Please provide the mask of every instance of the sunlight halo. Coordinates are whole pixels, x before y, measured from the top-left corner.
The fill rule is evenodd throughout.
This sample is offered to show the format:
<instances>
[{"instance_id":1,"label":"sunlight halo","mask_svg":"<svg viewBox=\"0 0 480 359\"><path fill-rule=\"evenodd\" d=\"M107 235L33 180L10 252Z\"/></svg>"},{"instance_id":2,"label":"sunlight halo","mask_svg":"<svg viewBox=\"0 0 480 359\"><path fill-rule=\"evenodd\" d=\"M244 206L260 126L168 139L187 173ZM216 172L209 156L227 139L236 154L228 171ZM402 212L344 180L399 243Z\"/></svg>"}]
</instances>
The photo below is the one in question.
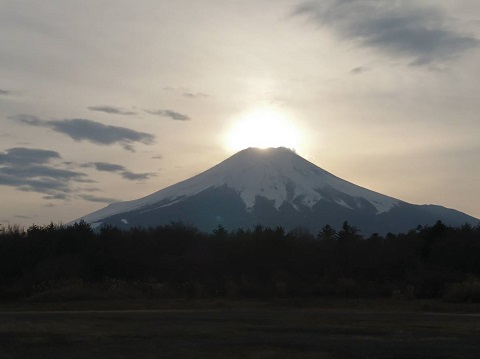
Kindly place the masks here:
<instances>
[{"instance_id":1,"label":"sunlight halo","mask_svg":"<svg viewBox=\"0 0 480 359\"><path fill-rule=\"evenodd\" d=\"M235 151L239 151L249 147L265 148L274 147L284 147L297 150L300 144L301 138L299 129L280 112L273 109L265 108L267 109L258 109L247 113L239 117L234 123L225 136L226 147L231 150Z\"/></svg>"}]
</instances>

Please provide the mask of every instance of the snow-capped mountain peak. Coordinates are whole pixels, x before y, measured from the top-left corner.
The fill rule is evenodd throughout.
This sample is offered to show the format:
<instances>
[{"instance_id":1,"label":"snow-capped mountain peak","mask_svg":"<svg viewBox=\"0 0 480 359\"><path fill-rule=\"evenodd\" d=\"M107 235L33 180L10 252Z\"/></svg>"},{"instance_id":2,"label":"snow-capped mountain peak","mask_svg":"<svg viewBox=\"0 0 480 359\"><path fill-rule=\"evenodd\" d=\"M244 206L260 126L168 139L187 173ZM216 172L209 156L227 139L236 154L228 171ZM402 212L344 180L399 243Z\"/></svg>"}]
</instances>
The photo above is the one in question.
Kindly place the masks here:
<instances>
[{"instance_id":1,"label":"snow-capped mountain peak","mask_svg":"<svg viewBox=\"0 0 480 359\"><path fill-rule=\"evenodd\" d=\"M251 148L241 151L215 166L195 176L137 200L115 203L81 218L95 226L107 224L122 228L141 226L156 226L179 221L209 232L220 224L229 229L250 228L258 224L266 226L281 226L287 229L298 227L306 228L315 233L327 224L339 229L345 220L361 229L365 233L382 233L406 231L421 225L434 224L438 219L449 225L476 224L478 220L463 213L439 206L410 204L358 186L333 175L285 148L256 149Z\"/></svg>"},{"instance_id":2,"label":"snow-capped mountain peak","mask_svg":"<svg viewBox=\"0 0 480 359\"><path fill-rule=\"evenodd\" d=\"M401 201L395 199L352 184L333 175L301 157L291 150L284 148L271 148L267 149L249 148L239 152L217 165L191 178L173 185L140 199L112 204L103 209L82 218L89 222L97 221L105 217L134 210L152 210L154 205L158 204L157 208L169 206L173 204L212 188L226 187L236 192L244 203L247 210L252 210L258 197L262 197L274 203L274 208L279 209L285 202L297 209L300 205L311 208L320 200L332 201L346 208L364 205L366 201L375 207L377 213L381 213L389 210ZM345 200L345 197L358 199L354 202Z\"/></svg>"}]
</instances>

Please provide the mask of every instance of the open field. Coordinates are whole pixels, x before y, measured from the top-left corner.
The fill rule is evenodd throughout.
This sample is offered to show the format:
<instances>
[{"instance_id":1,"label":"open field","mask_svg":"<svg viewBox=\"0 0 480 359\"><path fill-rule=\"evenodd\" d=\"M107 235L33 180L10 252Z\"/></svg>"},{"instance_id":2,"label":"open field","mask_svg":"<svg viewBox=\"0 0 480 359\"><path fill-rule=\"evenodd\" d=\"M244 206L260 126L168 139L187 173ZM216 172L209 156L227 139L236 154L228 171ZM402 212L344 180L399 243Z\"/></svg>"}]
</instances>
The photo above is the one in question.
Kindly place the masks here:
<instances>
[{"instance_id":1,"label":"open field","mask_svg":"<svg viewBox=\"0 0 480 359\"><path fill-rule=\"evenodd\" d=\"M480 358L480 315L474 314L430 313L399 310L391 311L368 309L356 310L341 308L298 308L236 305L231 307L184 309L106 310L73 310L51 311L37 309L33 311L4 309L0 314L0 359L45 358L89 358L262 358Z\"/></svg>"}]
</instances>

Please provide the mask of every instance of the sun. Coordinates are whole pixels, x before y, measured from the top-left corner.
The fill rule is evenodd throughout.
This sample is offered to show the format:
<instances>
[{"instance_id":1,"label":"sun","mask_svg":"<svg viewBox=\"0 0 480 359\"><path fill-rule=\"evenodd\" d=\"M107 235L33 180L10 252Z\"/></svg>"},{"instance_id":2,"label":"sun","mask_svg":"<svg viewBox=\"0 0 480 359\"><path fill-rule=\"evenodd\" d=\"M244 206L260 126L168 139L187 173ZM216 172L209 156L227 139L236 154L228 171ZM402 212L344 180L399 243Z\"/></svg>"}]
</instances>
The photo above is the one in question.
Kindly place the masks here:
<instances>
[{"instance_id":1,"label":"sun","mask_svg":"<svg viewBox=\"0 0 480 359\"><path fill-rule=\"evenodd\" d=\"M237 151L250 147L264 148L275 147L286 147L292 149L298 149L300 142L300 130L290 122L284 114L273 109L264 108L252 111L245 114L240 117L229 130L225 139L227 147L232 150Z\"/></svg>"}]
</instances>

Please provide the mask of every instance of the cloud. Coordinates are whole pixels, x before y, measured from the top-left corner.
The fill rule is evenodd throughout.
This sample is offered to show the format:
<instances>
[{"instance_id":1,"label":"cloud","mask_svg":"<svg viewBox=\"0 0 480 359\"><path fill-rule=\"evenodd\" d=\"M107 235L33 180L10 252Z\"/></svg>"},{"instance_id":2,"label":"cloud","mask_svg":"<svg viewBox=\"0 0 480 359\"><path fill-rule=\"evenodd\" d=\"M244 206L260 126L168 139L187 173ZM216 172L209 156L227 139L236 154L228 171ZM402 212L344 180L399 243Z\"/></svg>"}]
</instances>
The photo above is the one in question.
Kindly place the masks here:
<instances>
[{"instance_id":1,"label":"cloud","mask_svg":"<svg viewBox=\"0 0 480 359\"><path fill-rule=\"evenodd\" d=\"M94 106L86 107L90 110L93 111L106 112L104 113L123 115L136 115L136 112L125 110L117 107L109 106L103 105L105 106Z\"/></svg>"},{"instance_id":2,"label":"cloud","mask_svg":"<svg viewBox=\"0 0 480 359\"><path fill-rule=\"evenodd\" d=\"M125 150L131 152L135 152L135 148L130 144L123 143L122 146Z\"/></svg>"},{"instance_id":3,"label":"cloud","mask_svg":"<svg viewBox=\"0 0 480 359\"><path fill-rule=\"evenodd\" d=\"M41 198L48 200L67 200L69 197L64 193L59 193L52 195L48 195Z\"/></svg>"},{"instance_id":4,"label":"cloud","mask_svg":"<svg viewBox=\"0 0 480 359\"><path fill-rule=\"evenodd\" d=\"M124 179L135 181L136 180L144 180L149 179L151 176L155 176L155 174L151 173L135 173L128 171L123 171L121 174Z\"/></svg>"},{"instance_id":5,"label":"cloud","mask_svg":"<svg viewBox=\"0 0 480 359\"><path fill-rule=\"evenodd\" d=\"M48 121L49 124L54 131L65 134L66 135L77 141L87 141L101 145L110 145L118 143L131 150L128 146L135 142L143 143L148 145L154 143L154 136L150 134L136 131L127 128L107 125L89 120L85 119L65 119L67 120L55 121Z\"/></svg>"},{"instance_id":6,"label":"cloud","mask_svg":"<svg viewBox=\"0 0 480 359\"><path fill-rule=\"evenodd\" d=\"M145 110L147 113L158 116L171 118L173 120L185 121L190 120L190 117L186 115L176 112L169 110Z\"/></svg>"},{"instance_id":7,"label":"cloud","mask_svg":"<svg viewBox=\"0 0 480 359\"><path fill-rule=\"evenodd\" d=\"M14 164L18 166L22 166L34 164L42 164L47 163L54 159L59 159L61 158L58 152L48 150L27 148L20 147L22 148L13 148L9 149L4 153L0 153L0 164Z\"/></svg>"},{"instance_id":8,"label":"cloud","mask_svg":"<svg viewBox=\"0 0 480 359\"><path fill-rule=\"evenodd\" d=\"M80 172L61 167L61 157L57 152L48 150L29 148L11 148L0 154L0 185L13 187L21 191L42 193L53 199L65 199L69 193L74 192L76 183L87 183L92 182L85 173Z\"/></svg>"},{"instance_id":9,"label":"cloud","mask_svg":"<svg viewBox=\"0 0 480 359\"><path fill-rule=\"evenodd\" d=\"M386 1L366 0L362 1L344 0L326 0L322 1L311 1L305 2L294 8L293 15L305 17L317 25L329 28L340 38L347 41L352 41L362 46L376 49L393 58L402 57L408 59L411 65L421 66L435 63L448 61L479 45L479 40L472 36L463 34L453 28L454 23L439 6L428 7L419 5L412 1Z\"/></svg>"},{"instance_id":10,"label":"cloud","mask_svg":"<svg viewBox=\"0 0 480 359\"><path fill-rule=\"evenodd\" d=\"M87 192L99 191L99 189L93 188L81 188L81 184L95 182L88 177L85 173L67 168L68 162L63 161L59 153L54 151L31 148L12 148L0 153L0 186L8 186L24 192L34 192L43 194L42 198L46 200L61 200L82 199L86 201L108 203L115 202L115 199L82 193ZM100 171L117 172L125 178L132 180L146 179L155 175L150 173L141 173L137 174L127 170L123 166L101 162L85 165L82 167L95 167Z\"/></svg>"},{"instance_id":11,"label":"cloud","mask_svg":"<svg viewBox=\"0 0 480 359\"><path fill-rule=\"evenodd\" d=\"M29 164L25 166L6 166L2 168L0 173L17 178L23 177L28 178L32 177L37 178L49 179L66 180L77 179L78 182L86 182L80 178L87 176L83 173L74 171L66 169L61 169L53 167L42 165L37 165Z\"/></svg>"},{"instance_id":12,"label":"cloud","mask_svg":"<svg viewBox=\"0 0 480 359\"><path fill-rule=\"evenodd\" d=\"M154 173L135 173L127 169L121 165L104 162L95 162L89 163L84 165L84 167L94 167L97 171L108 172L118 173L125 179L133 181L140 180L145 180L157 175Z\"/></svg>"},{"instance_id":13,"label":"cloud","mask_svg":"<svg viewBox=\"0 0 480 359\"><path fill-rule=\"evenodd\" d=\"M359 74L370 71L372 70L369 68L360 66L360 67L353 68L350 72L350 73L355 74Z\"/></svg>"},{"instance_id":14,"label":"cloud","mask_svg":"<svg viewBox=\"0 0 480 359\"><path fill-rule=\"evenodd\" d=\"M68 136L76 141L86 141L100 145L108 145L119 144L125 149L129 151L134 152L133 144L139 142L148 145L154 144L155 137L151 134L137 131L128 128L108 125L86 119L70 119L46 121L31 115L15 115L8 118L26 125L42 127L46 127Z\"/></svg>"},{"instance_id":15,"label":"cloud","mask_svg":"<svg viewBox=\"0 0 480 359\"><path fill-rule=\"evenodd\" d=\"M185 92L181 94L183 95L182 96L187 98L194 99L206 98L210 97L209 95L202 93L198 93Z\"/></svg>"},{"instance_id":16,"label":"cloud","mask_svg":"<svg viewBox=\"0 0 480 359\"><path fill-rule=\"evenodd\" d=\"M112 198L96 196L87 194L84 194L79 196L81 199L92 202L108 203L117 202L118 200Z\"/></svg>"},{"instance_id":17,"label":"cloud","mask_svg":"<svg viewBox=\"0 0 480 359\"><path fill-rule=\"evenodd\" d=\"M19 214L13 216L14 218L25 219L33 219L38 217L39 216L34 216L18 215Z\"/></svg>"},{"instance_id":18,"label":"cloud","mask_svg":"<svg viewBox=\"0 0 480 359\"><path fill-rule=\"evenodd\" d=\"M112 172L117 172L124 171L125 169L125 167L117 164L108 163L104 162L96 162L91 164L94 167L99 171Z\"/></svg>"},{"instance_id":19,"label":"cloud","mask_svg":"<svg viewBox=\"0 0 480 359\"><path fill-rule=\"evenodd\" d=\"M11 94L11 91L2 89L0 89L0 95L7 96Z\"/></svg>"},{"instance_id":20,"label":"cloud","mask_svg":"<svg viewBox=\"0 0 480 359\"><path fill-rule=\"evenodd\" d=\"M8 119L18 122L25 125L36 126L40 127L42 126L46 127L48 126L46 121L44 121L38 117L33 115L19 114L20 115L16 115L8 117Z\"/></svg>"},{"instance_id":21,"label":"cloud","mask_svg":"<svg viewBox=\"0 0 480 359\"><path fill-rule=\"evenodd\" d=\"M206 98L210 97L210 95L200 92L194 92L192 89L184 87L173 87L167 86L169 87L164 87L163 91L174 93L190 99L197 99Z\"/></svg>"}]
</instances>

